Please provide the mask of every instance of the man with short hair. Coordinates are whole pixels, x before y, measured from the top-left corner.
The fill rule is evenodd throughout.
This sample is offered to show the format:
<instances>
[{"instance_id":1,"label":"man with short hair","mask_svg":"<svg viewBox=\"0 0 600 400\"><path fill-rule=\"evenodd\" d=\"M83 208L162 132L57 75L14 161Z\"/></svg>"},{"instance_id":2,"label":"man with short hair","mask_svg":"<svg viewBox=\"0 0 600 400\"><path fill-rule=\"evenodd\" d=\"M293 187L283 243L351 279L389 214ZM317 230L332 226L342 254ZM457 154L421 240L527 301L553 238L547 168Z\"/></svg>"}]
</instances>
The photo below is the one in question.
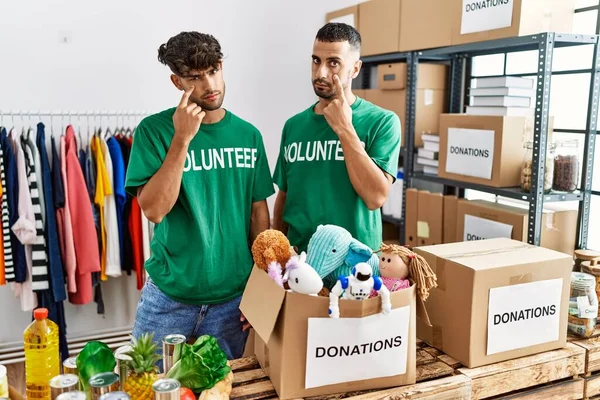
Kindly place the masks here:
<instances>
[{"instance_id":1,"label":"man with short hair","mask_svg":"<svg viewBox=\"0 0 600 400\"><path fill-rule=\"evenodd\" d=\"M312 84L319 101L288 120L283 129L280 152L273 179L279 188L274 213L274 227L288 234L289 241L301 251L306 250L310 238L319 224L334 224L345 228L357 239L373 249L378 249L382 241L382 227L380 209L386 200L391 186L396 177L401 139L400 119L396 115L352 94L351 82L359 75L362 64L360 57L361 38L359 32L349 25L338 23L329 23L318 31L313 47L312 64Z\"/></svg>"},{"instance_id":2,"label":"man with short hair","mask_svg":"<svg viewBox=\"0 0 600 400\"><path fill-rule=\"evenodd\" d=\"M136 129L126 179L126 190L137 198L146 217L156 224L151 247L152 255L145 265L149 277L143 289L137 312L133 335L138 338L143 332L155 332L154 341L159 342L167 334L182 334L188 339L205 334L213 335L230 360L243 355L249 327L239 310L240 300L253 264L250 246L258 234L269 227L269 214L266 199L275 192L261 135L255 127L222 107L225 93L221 46L213 36L196 32L182 32L159 47L158 60L172 70L171 81L183 94L178 106L145 118Z\"/></svg>"}]
</instances>

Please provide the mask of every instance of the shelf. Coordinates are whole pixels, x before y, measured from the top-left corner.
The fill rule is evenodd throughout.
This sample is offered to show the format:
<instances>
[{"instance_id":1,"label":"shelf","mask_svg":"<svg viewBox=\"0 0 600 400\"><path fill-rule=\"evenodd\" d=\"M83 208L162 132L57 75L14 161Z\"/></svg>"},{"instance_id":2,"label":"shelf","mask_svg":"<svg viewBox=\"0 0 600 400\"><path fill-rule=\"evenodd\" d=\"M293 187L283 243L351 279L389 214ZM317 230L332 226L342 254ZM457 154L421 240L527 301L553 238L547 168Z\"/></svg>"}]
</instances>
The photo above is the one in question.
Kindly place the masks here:
<instances>
[{"instance_id":1,"label":"shelf","mask_svg":"<svg viewBox=\"0 0 600 400\"><path fill-rule=\"evenodd\" d=\"M500 52L513 52L520 51L537 50L540 44L546 37L549 33L541 33L539 34L526 36L514 37L471 43L421 51L417 53L420 59L437 59L458 54L476 55L493 54ZM555 33L554 48L593 44L598 41L598 35L565 34Z\"/></svg>"},{"instance_id":2,"label":"shelf","mask_svg":"<svg viewBox=\"0 0 600 400\"><path fill-rule=\"evenodd\" d=\"M517 187L505 188L498 188L466 182L452 180L422 173L412 174L412 179L414 179L441 184L448 186L453 186L465 189L469 189L479 191L517 200L530 201L534 196L530 193L523 192L521 188ZM544 202L580 201L583 200L583 195L579 192L570 193L554 192L543 195Z\"/></svg>"},{"instance_id":3,"label":"shelf","mask_svg":"<svg viewBox=\"0 0 600 400\"><path fill-rule=\"evenodd\" d=\"M382 221L385 222L400 226L401 225L403 224L403 220L401 219L396 218L390 215L387 215L382 213Z\"/></svg>"},{"instance_id":4,"label":"shelf","mask_svg":"<svg viewBox=\"0 0 600 400\"><path fill-rule=\"evenodd\" d=\"M397 53L390 53L386 54L369 56L361 57L361 61L365 64L391 63L401 61L405 61L410 53L406 52L401 52Z\"/></svg>"}]
</instances>

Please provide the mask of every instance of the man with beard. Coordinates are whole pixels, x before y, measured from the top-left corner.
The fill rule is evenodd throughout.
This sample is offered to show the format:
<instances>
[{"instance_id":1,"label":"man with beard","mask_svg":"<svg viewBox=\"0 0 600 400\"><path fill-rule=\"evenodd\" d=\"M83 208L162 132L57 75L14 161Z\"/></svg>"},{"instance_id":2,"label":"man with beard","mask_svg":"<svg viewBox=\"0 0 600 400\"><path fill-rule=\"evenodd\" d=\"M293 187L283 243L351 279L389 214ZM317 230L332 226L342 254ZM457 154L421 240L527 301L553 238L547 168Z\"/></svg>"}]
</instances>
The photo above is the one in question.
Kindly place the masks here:
<instances>
[{"instance_id":1,"label":"man with beard","mask_svg":"<svg viewBox=\"0 0 600 400\"><path fill-rule=\"evenodd\" d=\"M340 23L329 23L319 30L313 45L312 66L312 79L314 91L319 98L317 103L288 120L283 129L279 156L274 175L274 179L279 188L274 213L274 227L287 234L291 243L303 251L307 249L308 241L320 224L333 224L345 228L357 239L373 249L378 249L382 240L382 228L380 208L386 200L390 188L396 177L401 139L400 122L398 116L354 95L351 88L352 80L358 76L362 65L360 58L361 36L353 27Z\"/></svg>"},{"instance_id":2,"label":"man with beard","mask_svg":"<svg viewBox=\"0 0 600 400\"><path fill-rule=\"evenodd\" d=\"M146 217L156 224L151 247L151 257L145 264L149 277L144 286L137 310L133 336L139 338L143 332L153 332L156 343L169 334L182 334L188 339L206 334L216 337L220 346L230 359L242 357L249 327L239 310L240 300L253 264L250 245L258 234L269 227L269 213L266 199L275 192L261 135L255 127L222 107L225 91L223 76L221 46L213 36L196 32L183 32L172 38L158 49L158 60L172 70L171 81L183 94L178 106L145 118L136 129L126 179L126 190L136 197Z\"/></svg>"}]
</instances>

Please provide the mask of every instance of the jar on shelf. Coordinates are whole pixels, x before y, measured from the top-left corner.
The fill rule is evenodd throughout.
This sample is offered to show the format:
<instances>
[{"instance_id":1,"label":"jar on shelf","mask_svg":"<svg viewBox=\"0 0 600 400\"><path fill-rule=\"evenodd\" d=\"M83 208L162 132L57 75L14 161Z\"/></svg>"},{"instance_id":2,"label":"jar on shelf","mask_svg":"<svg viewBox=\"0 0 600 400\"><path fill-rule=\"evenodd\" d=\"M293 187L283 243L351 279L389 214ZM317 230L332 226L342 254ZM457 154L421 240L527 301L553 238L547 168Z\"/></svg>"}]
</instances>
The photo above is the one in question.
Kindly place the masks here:
<instances>
[{"instance_id":1,"label":"jar on shelf","mask_svg":"<svg viewBox=\"0 0 600 400\"><path fill-rule=\"evenodd\" d=\"M521 189L528 192L531 190L532 180L532 173L533 165L532 161L533 157L533 148L534 146L532 141L529 141L524 144L526 150L521 167ZM554 172L554 161L556 144L552 143L548 143L544 173L544 191L548 192L552 189L552 185Z\"/></svg>"},{"instance_id":2,"label":"jar on shelf","mask_svg":"<svg viewBox=\"0 0 600 400\"><path fill-rule=\"evenodd\" d=\"M590 337L594 334L597 322L598 308L598 298L596 292L596 281L595 277L589 274L580 272L572 272L571 277L571 288L569 302L568 331L577 336L585 338Z\"/></svg>"},{"instance_id":3,"label":"jar on shelf","mask_svg":"<svg viewBox=\"0 0 600 400\"><path fill-rule=\"evenodd\" d=\"M554 191L571 192L577 190L579 177L579 166L580 164L578 146L578 140L561 142L556 151L554 166L554 175L552 188Z\"/></svg>"},{"instance_id":4,"label":"jar on shelf","mask_svg":"<svg viewBox=\"0 0 600 400\"><path fill-rule=\"evenodd\" d=\"M581 272L581 266L582 262L587 261L591 261L597 258L600 258L600 252L586 249L578 249L574 251L574 264L573 271L577 272Z\"/></svg>"},{"instance_id":5,"label":"jar on shelf","mask_svg":"<svg viewBox=\"0 0 600 400\"><path fill-rule=\"evenodd\" d=\"M595 289L597 295L600 299L600 257L597 257L590 260L581 262L581 272L589 274L595 277L596 284ZM600 314L600 309L598 313ZM597 317L600 318L600 315Z\"/></svg>"}]
</instances>

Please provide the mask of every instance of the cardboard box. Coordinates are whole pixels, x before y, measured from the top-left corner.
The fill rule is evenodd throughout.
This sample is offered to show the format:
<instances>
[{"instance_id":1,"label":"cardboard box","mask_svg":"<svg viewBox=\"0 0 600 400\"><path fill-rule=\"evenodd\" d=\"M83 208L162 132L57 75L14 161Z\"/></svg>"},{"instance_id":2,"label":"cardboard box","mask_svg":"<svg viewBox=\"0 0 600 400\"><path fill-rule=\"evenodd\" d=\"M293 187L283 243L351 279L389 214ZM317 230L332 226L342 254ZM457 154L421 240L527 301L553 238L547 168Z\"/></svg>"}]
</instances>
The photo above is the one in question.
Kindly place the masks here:
<instances>
[{"instance_id":1,"label":"cardboard box","mask_svg":"<svg viewBox=\"0 0 600 400\"><path fill-rule=\"evenodd\" d=\"M360 32L359 25L359 9L358 5L357 5L330 12L326 14L326 23L333 22L339 22L347 24L352 26Z\"/></svg>"},{"instance_id":2,"label":"cardboard box","mask_svg":"<svg viewBox=\"0 0 600 400\"><path fill-rule=\"evenodd\" d=\"M417 232L417 239L418 245L433 245L443 243L443 213L444 209L443 204L443 196L439 193L431 193L428 191L419 191L418 196L418 209Z\"/></svg>"},{"instance_id":3,"label":"cardboard box","mask_svg":"<svg viewBox=\"0 0 600 400\"><path fill-rule=\"evenodd\" d=\"M446 99L446 92L441 90L422 89L418 89L416 103L415 138L415 147L423 146L422 133L435 133L439 132L439 116L445 111ZM385 109L392 111L398 115L400 119L402 128L402 146L405 146L406 142L405 116L406 116L406 90L385 90L367 89L365 95L367 100Z\"/></svg>"},{"instance_id":4,"label":"cardboard box","mask_svg":"<svg viewBox=\"0 0 600 400\"><path fill-rule=\"evenodd\" d=\"M449 1L431 0L373 0L359 4L359 25L362 38L362 55L365 56L403 51L408 51L447 46L451 44L452 22L450 16L452 12L452 5Z\"/></svg>"},{"instance_id":5,"label":"cardboard box","mask_svg":"<svg viewBox=\"0 0 600 400\"><path fill-rule=\"evenodd\" d=\"M443 199L443 243L453 243L459 241L456 236L457 226L457 209L459 200L458 200L457 196L451 195L446 195Z\"/></svg>"},{"instance_id":6,"label":"cardboard box","mask_svg":"<svg viewBox=\"0 0 600 400\"><path fill-rule=\"evenodd\" d=\"M432 290L426 304L429 321L417 321L419 338L471 368L561 348L566 345L568 309L572 256L504 238L467 242L463 242L415 248L416 252L424 257L437 275L438 287Z\"/></svg>"},{"instance_id":7,"label":"cardboard box","mask_svg":"<svg viewBox=\"0 0 600 400\"><path fill-rule=\"evenodd\" d=\"M391 294L392 314L381 316L380 298L376 297L362 301L340 300L340 319L328 318L329 298L308 296L286 291L280 287L263 271L254 266L244 293L240 308L257 333L255 350L257 358L282 400L352 391L393 387L415 383L416 377L416 317L428 321L422 303L416 301L415 286ZM344 382L320 386L322 379L340 378ZM363 354L355 355L356 348L363 348ZM348 377L353 375L361 378L349 381ZM310 388L317 381L318 386ZM399 369L405 372L396 374ZM406 363L400 361L404 356ZM363 362L368 363L368 369Z\"/></svg>"},{"instance_id":8,"label":"cardboard box","mask_svg":"<svg viewBox=\"0 0 600 400\"><path fill-rule=\"evenodd\" d=\"M418 209L418 190L414 188L406 189L406 205L405 209L406 213L405 218L405 240L407 245L413 247L418 245L417 240L417 231Z\"/></svg>"},{"instance_id":9,"label":"cardboard box","mask_svg":"<svg viewBox=\"0 0 600 400\"><path fill-rule=\"evenodd\" d=\"M534 118L524 117L480 116L457 114L441 114L440 119L440 144L438 176L444 178L496 187L514 187L520 185L520 168L525 153L524 144L528 137L532 136L534 123Z\"/></svg>"},{"instance_id":10,"label":"cardboard box","mask_svg":"<svg viewBox=\"0 0 600 400\"><path fill-rule=\"evenodd\" d=\"M502 237L506 237L520 241L527 242L528 226L528 209L481 200L473 200L471 201L460 201L457 210L457 224L456 239L460 241L470 241ZM568 254L572 254L575 248L578 210L567 208L563 205L546 204L543 211L541 227L541 246L550 249Z\"/></svg>"},{"instance_id":11,"label":"cardboard box","mask_svg":"<svg viewBox=\"0 0 600 400\"><path fill-rule=\"evenodd\" d=\"M448 77L448 67L442 64L420 63L417 68L417 89L446 90ZM406 89L407 79L407 63L393 63L391 64L380 64L377 68L378 81L377 85L377 89L388 90L397 90Z\"/></svg>"},{"instance_id":12,"label":"cardboard box","mask_svg":"<svg viewBox=\"0 0 600 400\"><path fill-rule=\"evenodd\" d=\"M546 32L571 33L572 29L575 0L517 0L501 2L497 1L497 5L485 7L475 7L486 1L476 0L465 2L461 0L446 0L453 5L452 17L453 23L451 44L454 45L496 39L536 34Z\"/></svg>"}]
</instances>

